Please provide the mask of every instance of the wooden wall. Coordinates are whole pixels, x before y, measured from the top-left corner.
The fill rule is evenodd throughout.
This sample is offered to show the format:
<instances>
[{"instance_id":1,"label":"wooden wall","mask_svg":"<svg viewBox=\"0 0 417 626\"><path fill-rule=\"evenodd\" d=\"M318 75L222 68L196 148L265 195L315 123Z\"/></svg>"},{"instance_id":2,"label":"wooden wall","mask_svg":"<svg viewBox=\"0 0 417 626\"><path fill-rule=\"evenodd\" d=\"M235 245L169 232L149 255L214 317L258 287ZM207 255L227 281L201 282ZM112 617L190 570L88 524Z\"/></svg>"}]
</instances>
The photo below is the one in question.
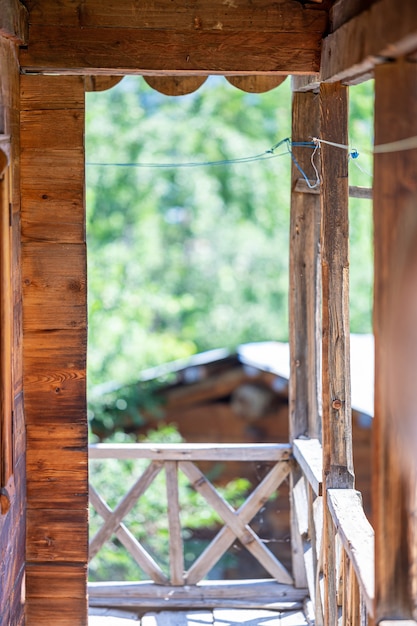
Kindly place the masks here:
<instances>
[{"instance_id":1,"label":"wooden wall","mask_svg":"<svg viewBox=\"0 0 417 626\"><path fill-rule=\"evenodd\" d=\"M2 442L0 479L2 490L0 511L0 626L17 626L24 623L23 591L24 587L25 540L25 438L22 383L20 256L20 208L19 185L19 70L17 58L17 46L12 40L0 37L0 135L2 155L8 154L10 163L0 178L1 236L1 341L1 436Z\"/></svg>"},{"instance_id":2,"label":"wooden wall","mask_svg":"<svg viewBox=\"0 0 417 626\"><path fill-rule=\"evenodd\" d=\"M84 79L80 77L38 76L21 76L21 175L23 323L25 407L27 431L27 577L26 609L27 623L39 626L86 624L86 569L88 545L87 432L85 380L86 334L86 258L83 197L84 193Z\"/></svg>"}]
</instances>

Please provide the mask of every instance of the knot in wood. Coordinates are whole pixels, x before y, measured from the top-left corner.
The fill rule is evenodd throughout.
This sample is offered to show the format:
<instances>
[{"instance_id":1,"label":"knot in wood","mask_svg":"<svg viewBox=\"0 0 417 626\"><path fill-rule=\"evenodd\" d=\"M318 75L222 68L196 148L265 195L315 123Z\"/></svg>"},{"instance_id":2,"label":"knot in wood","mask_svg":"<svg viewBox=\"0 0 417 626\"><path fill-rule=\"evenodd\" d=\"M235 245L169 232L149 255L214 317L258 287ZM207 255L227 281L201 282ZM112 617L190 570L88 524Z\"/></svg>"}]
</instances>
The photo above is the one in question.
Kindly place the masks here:
<instances>
[{"instance_id":1,"label":"knot in wood","mask_svg":"<svg viewBox=\"0 0 417 626\"><path fill-rule=\"evenodd\" d=\"M332 408L336 410L340 410L342 407L342 403L340 399L334 399L332 403Z\"/></svg>"}]
</instances>

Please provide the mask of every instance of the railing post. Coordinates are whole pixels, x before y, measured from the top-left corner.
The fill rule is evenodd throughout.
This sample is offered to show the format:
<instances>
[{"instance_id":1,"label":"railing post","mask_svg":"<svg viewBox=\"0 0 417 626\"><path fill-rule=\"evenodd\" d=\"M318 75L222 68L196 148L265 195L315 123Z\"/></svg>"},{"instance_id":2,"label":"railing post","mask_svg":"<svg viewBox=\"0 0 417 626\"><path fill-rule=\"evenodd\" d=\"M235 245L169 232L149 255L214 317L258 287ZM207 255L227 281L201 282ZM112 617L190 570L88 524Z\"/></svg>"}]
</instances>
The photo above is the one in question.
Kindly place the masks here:
<instances>
[{"instance_id":1,"label":"railing post","mask_svg":"<svg viewBox=\"0 0 417 626\"><path fill-rule=\"evenodd\" d=\"M416 401L417 337L416 333L417 299L417 149L399 149L379 154L377 146L417 136L417 66L415 61L403 60L375 67L375 146L374 183L374 238L375 260L374 314L375 350L375 429L373 502L376 548L375 558L376 608L376 620L417 617L417 549L415 479L417 468Z\"/></svg>"},{"instance_id":2,"label":"railing post","mask_svg":"<svg viewBox=\"0 0 417 626\"><path fill-rule=\"evenodd\" d=\"M290 441L301 436L319 437L321 432L320 328L320 199L318 194L307 194L296 191L297 182L301 175L299 170L293 161L292 170L290 237L290 289L289 293L290 347L289 422ZM292 142L305 141L319 133L319 96L313 93L293 93L292 106ZM302 539L299 534L295 508L293 488L301 476L299 470L293 470L290 480L291 530L293 575L296 586L304 588L307 584ZM311 148L292 147L294 156L300 166L307 175L313 177L314 172L311 163Z\"/></svg>"},{"instance_id":3,"label":"railing post","mask_svg":"<svg viewBox=\"0 0 417 626\"><path fill-rule=\"evenodd\" d=\"M327 488L352 488L354 484L352 445L350 390L349 329L349 237L348 214L348 151L321 143L321 173L322 177L321 214L322 294L323 299L322 314L323 351L322 356L323 414L323 475L324 497L324 617L325 626L334 626L338 621L334 528L327 504ZM320 85L320 139L346 145L348 141L348 88L338 83Z\"/></svg>"}]
</instances>

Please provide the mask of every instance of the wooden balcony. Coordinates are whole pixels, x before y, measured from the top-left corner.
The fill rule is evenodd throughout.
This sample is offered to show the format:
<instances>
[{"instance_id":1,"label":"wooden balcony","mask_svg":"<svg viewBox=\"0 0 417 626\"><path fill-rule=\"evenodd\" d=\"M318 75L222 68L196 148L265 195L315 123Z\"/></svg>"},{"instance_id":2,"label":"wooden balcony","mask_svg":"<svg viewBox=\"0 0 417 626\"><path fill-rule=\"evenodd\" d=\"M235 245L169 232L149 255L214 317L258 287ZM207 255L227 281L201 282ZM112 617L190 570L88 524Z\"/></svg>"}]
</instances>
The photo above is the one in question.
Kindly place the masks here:
<instances>
[{"instance_id":1,"label":"wooden balcony","mask_svg":"<svg viewBox=\"0 0 417 626\"><path fill-rule=\"evenodd\" d=\"M311 623L315 615L317 625L321 623L325 605L332 604L335 608L337 620L344 624L359 624L373 615L373 568L374 558L373 531L364 514L359 493L353 489L328 489L324 500L322 485L322 454L320 442L315 439L298 439L292 444L221 445L209 444L99 444L90 447L90 459L146 460L146 464L118 504L112 509L90 484L90 502L104 521L90 543L90 561L114 534L150 580L133 582L117 581L89 583L89 599L91 624L110 625L110 619L117 620L114 611L126 611L144 626L200 624L258 624L300 626ZM306 586L296 587L291 573L251 526L252 519L292 472L293 522L292 526L293 566L304 569ZM169 535L169 573L151 555L125 525L124 520L160 472L165 473L165 481ZM202 495L206 504L221 518L223 525L198 558L187 569L184 564L183 530L181 526L178 480L179 473L185 474L191 489ZM269 470L238 508L232 507L196 464L207 462L268 462ZM253 580L207 580L206 576L235 541L251 553L264 569L268 578ZM331 568L323 572L323 531L330 538Z\"/></svg>"}]
</instances>

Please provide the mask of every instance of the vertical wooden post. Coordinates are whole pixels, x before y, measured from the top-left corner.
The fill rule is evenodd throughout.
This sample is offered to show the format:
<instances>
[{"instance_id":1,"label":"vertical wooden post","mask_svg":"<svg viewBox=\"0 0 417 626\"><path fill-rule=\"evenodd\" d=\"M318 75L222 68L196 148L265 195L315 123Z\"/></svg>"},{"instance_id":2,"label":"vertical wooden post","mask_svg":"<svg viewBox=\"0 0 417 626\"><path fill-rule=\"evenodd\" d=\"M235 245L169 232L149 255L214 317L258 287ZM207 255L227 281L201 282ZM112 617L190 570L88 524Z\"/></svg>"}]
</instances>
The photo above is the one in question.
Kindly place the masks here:
<instances>
[{"instance_id":1,"label":"vertical wooden post","mask_svg":"<svg viewBox=\"0 0 417 626\"><path fill-rule=\"evenodd\" d=\"M88 548L88 461L86 395L86 359L87 325L86 290L86 255L84 217L84 82L83 77L26 75L21 78L21 173L23 322L25 405L27 441L27 465L26 620L28 624L76 624L87 625L86 577Z\"/></svg>"},{"instance_id":2,"label":"vertical wooden post","mask_svg":"<svg viewBox=\"0 0 417 626\"><path fill-rule=\"evenodd\" d=\"M301 174L293 162L292 171L291 214L290 227L290 290L289 294L290 346L289 428L291 441L300 436L319 437L321 429L320 408L320 251L320 200L317 194L305 194L295 191L297 181ZM313 93L294 93L292 107L292 138L293 142L306 141L311 136L319 135L319 97ZM290 480L292 561L295 585L301 587L307 586L302 540L299 534L293 498L293 488L300 476L298 472L293 471ZM298 163L308 176L313 176L311 161L311 149L293 147L293 153Z\"/></svg>"},{"instance_id":3,"label":"vertical wooden post","mask_svg":"<svg viewBox=\"0 0 417 626\"><path fill-rule=\"evenodd\" d=\"M293 162L292 169L291 218L290 225L290 285L289 300L290 322L290 383L289 390L290 436L291 440L300 436L321 437L321 389L320 372L321 330L320 315L321 293L320 258L320 198L318 194L306 194L295 191L295 186L301 175L299 170ZM312 93L294 93L292 107L292 142L308 141L310 137L319 135L319 95ZM298 163L308 176L313 177L310 148L294 147L293 153Z\"/></svg>"},{"instance_id":4,"label":"vertical wooden post","mask_svg":"<svg viewBox=\"0 0 417 626\"><path fill-rule=\"evenodd\" d=\"M348 215L348 151L323 143L321 149L322 191L321 195L322 217L321 243L322 265L322 298L323 351L322 368L323 400L323 441L324 537L325 625L332 626L338 622L336 595L336 569L333 525L326 502L326 491L330 488L348 488L354 485L351 418L349 345L350 341L349 318L349 238ZM348 89L338 83L320 85L320 139L343 144L348 144Z\"/></svg>"},{"instance_id":5,"label":"vertical wooden post","mask_svg":"<svg viewBox=\"0 0 417 626\"><path fill-rule=\"evenodd\" d=\"M417 471L416 402L417 335L417 149L376 154L374 168L374 234L375 262L374 307L375 357L376 373L375 390L374 502L376 555L375 562L376 622L383 618L409 618L416 609L413 605L411 589L416 590L416 571L411 565L416 555L416 512L411 510L410 503L415 503L413 479ZM417 135L417 64L403 60L375 67L375 145L389 143Z\"/></svg>"}]
</instances>

